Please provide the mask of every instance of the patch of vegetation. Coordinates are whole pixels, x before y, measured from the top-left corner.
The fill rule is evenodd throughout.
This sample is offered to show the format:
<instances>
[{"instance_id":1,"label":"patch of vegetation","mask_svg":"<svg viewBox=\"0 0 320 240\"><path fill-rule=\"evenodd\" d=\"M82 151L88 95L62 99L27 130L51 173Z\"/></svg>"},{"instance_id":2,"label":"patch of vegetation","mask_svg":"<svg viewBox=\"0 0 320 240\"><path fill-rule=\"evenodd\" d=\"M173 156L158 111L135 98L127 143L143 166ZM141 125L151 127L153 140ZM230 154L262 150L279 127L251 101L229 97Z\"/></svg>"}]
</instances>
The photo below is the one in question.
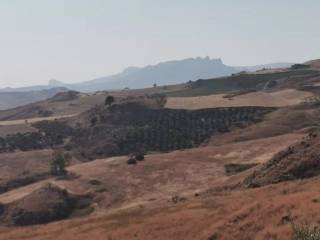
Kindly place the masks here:
<instances>
[{"instance_id":1,"label":"patch of vegetation","mask_svg":"<svg viewBox=\"0 0 320 240\"><path fill-rule=\"evenodd\" d=\"M157 105L162 108L165 107L167 100L166 95L162 94L156 94L152 95L152 97L156 102Z\"/></svg>"},{"instance_id":2,"label":"patch of vegetation","mask_svg":"<svg viewBox=\"0 0 320 240\"><path fill-rule=\"evenodd\" d=\"M105 101L105 105L109 106L113 103L114 103L115 100L113 96L110 95L106 97Z\"/></svg>"},{"instance_id":3,"label":"patch of vegetation","mask_svg":"<svg viewBox=\"0 0 320 240\"><path fill-rule=\"evenodd\" d=\"M247 90L242 90L231 92L223 96L223 98L232 98L243 95L255 92L257 91L253 89L245 89Z\"/></svg>"},{"instance_id":4,"label":"patch of vegetation","mask_svg":"<svg viewBox=\"0 0 320 240\"><path fill-rule=\"evenodd\" d=\"M130 165L134 165L138 163L138 161L144 161L145 158L143 153L138 153L134 155L131 155L127 161L127 164Z\"/></svg>"},{"instance_id":5,"label":"patch of vegetation","mask_svg":"<svg viewBox=\"0 0 320 240\"><path fill-rule=\"evenodd\" d=\"M245 164L229 163L231 164L228 164L224 165L224 168L227 175L231 175L239 173L245 171L258 165L257 163Z\"/></svg>"},{"instance_id":6,"label":"patch of vegetation","mask_svg":"<svg viewBox=\"0 0 320 240\"><path fill-rule=\"evenodd\" d=\"M295 70L300 69L305 69L310 68L310 66L305 64L295 64L291 66L291 69Z\"/></svg>"},{"instance_id":7,"label":"patch of vegetation","mask_svg":"<svg viewBox=\"0 0 320 240\"><path fill-rule=\"evenodd\" d=\"M51 163L51 171L52 175L60 176L64 176L67 175L66 167L70 164L70 162L71 156L67 153L65 153L61 151L55 151L53 154L52 160Z\"/></svg>"},{"instance_id":8,"label":"patch of vegetation","mask_svg":"<svg viewBox=\"0 0 320 240\"><path fill-rule=\"evenodd\" d=\"M209 237L208 240L218 240L219 239L219 235L216 233L215 233Z\"/></svg>"},{"instance_id":9,"label":"patch of vegetation","mask_svg":"<svg viewBox=\"0 0 320 240\"><path fill-rule=\"evenodd\" d=\"M89 183L92 185L101 185L102 184L99 180L95 179L91 179L93 180L89 180Z\"/></svg>"},{"instance_id":10,"label":"patch of vegetation","mask_svg":"<svg viewBox=\"0 0 320 240\"><path fill-rule=\"evenodd\" d=\"M32 125L39 130L36 132L18 133L16 134L8 135L5 137L0 137L0 152L11 152L15 150L27 151L48 148L54 146L60 145L64 143L64 139L74 134L74 130L62 122L56 121L42 121Z\"/></svg>"},{"instance_id":11,"label":"patch of vegetation","mask_svg":"<svg viewBox=\"0 0 320 240\"><path fill-rule=\"evenodd\" d=\"M291 220L291 223L294 235L294 240L320 240L320 227L316 225L313 225L306 223L299 224Z\"/></svg>"},{"instance_id":12,"label":"patch of vegetation","mask_svg":"<svg viewBox=\"0 0 320 240\"><path fill-rule=\"evenodd\" d=\"M139 153L135 155L135 159L138 161L143 161L145 158L143 153Z\"/></svg>"},{"instance_id":13,"label":"patch of vegetation","mask_svg":"<svg viewBox=\"0 0 320 240\"><path fill-rule=\"evenodd\" d=\"M229 131L231 128L246 126L251 123L257 122L265 114L275 109L273 108L249 107L219 108L196 110L156 109L150 108L134 103L128 103L120 105L113 105L109 108L94 112L94 114L89 113L89 120L92 114L96 117L97 121L94 126L77 132L71 140L74 146L78 148L84 158L98 158L119 155L133 155L140 152L142 148L146 152L153 151L169 151L196 147L208 140L211 136Z\"/></svg>"},{"instance_id":14,"label":"patch of vegetation","mask_svg":"<svg viewBox=\"0 0 320 240\"><path fill-rule=\"evenodd\" d=\"M59 139L67 137L72 135L74 131L74 129L63 122L59 121L42 121L34 124L33 123L33 127L37 128L38 130L46 136L48 136L53 139Z\"/></svg>"},{"instance_id":15,"label":"patch of vegetation","mask_svg":"<svg viewBox=\"0 0 320 240\"><path fill-rule=\"evenodd\" d=\"M127 159L127 164L130 165L136 165L137 164L137 160L133 157L129 157L128 161Z\"/></svg>"},{"instance_id":16,"label":"patch of vegetation","mask_svg":"<svg viewBox=\"0 0 320 240\"><path fill-rule=\"evenodd\" d=\"M48 177L49 177L49 173L44 173L40 174L36 174L28 176L20 177L7 182L0 185L0 194L12 190L16 188L22 187L45 179Z\"/></svg>"},{"instance_id":17,"label":"patch of vegetation","mask_svg":"<svg viewBox=\"0 0 320 240\"><path fill-rule=\"evenodd\" d=\"M38 115L41 117L48 117L53 115L53 112L49 110L44 110L41 109L38 111Z\"/></svg>"}]
</instances>

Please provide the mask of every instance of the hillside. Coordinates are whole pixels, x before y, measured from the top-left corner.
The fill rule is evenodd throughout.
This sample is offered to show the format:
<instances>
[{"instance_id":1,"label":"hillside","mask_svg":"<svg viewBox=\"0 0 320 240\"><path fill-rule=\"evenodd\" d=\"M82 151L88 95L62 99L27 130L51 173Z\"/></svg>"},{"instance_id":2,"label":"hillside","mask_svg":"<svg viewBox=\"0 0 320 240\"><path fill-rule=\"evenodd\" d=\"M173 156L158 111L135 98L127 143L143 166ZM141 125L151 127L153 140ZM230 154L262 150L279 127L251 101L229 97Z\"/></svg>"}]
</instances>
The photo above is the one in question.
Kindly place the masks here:
<instances>
[{"instance_id":1,"label":"hillside","mask_svg":"<svg viewBox=\"0 0 320 240\"><path fill-rule=\"evenodd\" d=\"M318 132L312 132L305 138L300 142L296 144L291 146L275 155L272 159L263 165L260 169L256 171L250 176L245 180L245 184L249 187L256 187L279 182L299 179L310 178L316 176L320 174L320 167L319 160L317 157L319 154L319 136Z\"/></svg>"},{"instance_id":2,"label":"hillside","mask_svg":"<svg viewBox=\"0 0 320 240\"><path fill-rule=\"evenodd\" d=\"M296 89L285 89L277 91L252 91L227 94L215 94L206 96L188 97L167 97L166 107L176 109L197 109L219 107L231 107L250 106L273 107L281 107L293 105L312 100L314 96L311 92L295 90Z\"/></svg>"},{"instance_id":3,"label":"hillside","mask_svg":"<svg viewBox=\"0 0 320 240\"><path fill-rule=\"evenodd\" d=\"M271 239L292 240L291 216L296 222L316 223L320 220L314 211L320 210L318 188L320 179L318 161L320 109L319 100L320 75L318 70L304 65L296 65L287 69L236 74L232 76L197 81L165 87L155 87L144 89L86 93L71 91L60 93L46 100L0 112L0 239L29 240L53 239L70 240L91 238L98 239L175 239L226 240ZM57 153L68 161L63 172L53 171ZM104 102L109 95L115 97L113 102Z\"/></svg>"},{"instance_id":4,"label":"hillside","mask_svg":"<svg viewBox=\"0 0 320 240\"><path fill-rule=\"evenodd\" d=\"M22 92L18 92L6 91L0 92L0 110L3 110L13 108L31 103L36 102L47 99L55 95L60 92L62 92L69 91L65 88L61 87L56 87L58 88L53 88L46 90L30 91Z\"/></svg>"},{"instance_id":5,"label":"hillside","mask_svg":"<svg viewBox=\"0 0 320 240\"><path fill-rule=\"evenodd\" d=\"M320 59L316 59L318 60L312 60L305 63L306 65L310 65L312 67L316 68L320 68Z\"/></svg>"},{"instance_id":6,"label":"hillside","mask_svg":"<svg viewBox=\"0 0 320 240\"><path fill-rule=\"evenodd\" d=\"M189 83L187 88L168 93L168 96L177 97L187 97L202 96L214 94L221 94L230 92L257 91L272 89L287 88L300 88L304 85L306 87L320 80L320 75L319 71L308 69L299 69L295 70L287 69L284 71L279 71L271 73L266 73L262 74L256 73L246 73L234 74L233 76L227 77L208 79L202 79Z\"/></svg>"}]
</instances>

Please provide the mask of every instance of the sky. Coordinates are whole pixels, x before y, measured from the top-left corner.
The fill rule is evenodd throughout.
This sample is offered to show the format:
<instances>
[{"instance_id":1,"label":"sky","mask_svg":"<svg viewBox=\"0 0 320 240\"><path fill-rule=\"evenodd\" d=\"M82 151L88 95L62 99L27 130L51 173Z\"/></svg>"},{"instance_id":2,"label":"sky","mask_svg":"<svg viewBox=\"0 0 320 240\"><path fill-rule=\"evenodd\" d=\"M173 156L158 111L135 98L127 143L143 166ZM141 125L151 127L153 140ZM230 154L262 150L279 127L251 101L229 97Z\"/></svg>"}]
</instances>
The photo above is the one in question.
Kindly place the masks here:
<instances>
[{"instance_id":1,"label":"sky","mask_svg":"<svg viewBox=\"0 0 320 240\"><path fill-rule=\"evenodd\" d=\"M173 60L201 56L209 56L213 58L221 58L227 65L253 65L276 62L302 62L312 59L320 58L320 32L318 28L320 4L319 0L178 0L163 0L159 1L149 0L0 0L0 88L44 84L53 78L68 83L79 82L117 73L129 66L143 66L169 60Z\"/></svg>"}]
</instances>

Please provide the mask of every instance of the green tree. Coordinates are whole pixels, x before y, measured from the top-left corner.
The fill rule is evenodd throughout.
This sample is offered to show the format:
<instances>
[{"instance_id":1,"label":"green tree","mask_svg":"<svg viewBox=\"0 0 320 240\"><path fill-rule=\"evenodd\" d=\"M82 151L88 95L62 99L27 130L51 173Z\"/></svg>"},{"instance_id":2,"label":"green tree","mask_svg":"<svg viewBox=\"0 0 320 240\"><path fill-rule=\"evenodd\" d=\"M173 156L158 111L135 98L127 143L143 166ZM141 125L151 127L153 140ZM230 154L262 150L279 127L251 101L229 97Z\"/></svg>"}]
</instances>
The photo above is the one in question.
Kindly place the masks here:
<instances>
[{"instance_id":1,"label":"green tree","mask_svg":"<svg viewBox=\"0 0 320 240\"><path fill-rule=\"evenodd\" d=\"M51 173L54 175L60 176L68 174L67 173L66 168L70 163L71 156L67 153L63 153L62 151L55 151L53 154L51 164Z\"/></svg>"},{"instance_id":2,"label":"green tree","mask_svg":"<svg viewBox=\"0 0 320 240\"><path fill-rule=\"evenodd\" d=\"M138 161L143 161L145 159L144 152L140 152L135 155L135 159Z\"/></svg>"}]
</instances>

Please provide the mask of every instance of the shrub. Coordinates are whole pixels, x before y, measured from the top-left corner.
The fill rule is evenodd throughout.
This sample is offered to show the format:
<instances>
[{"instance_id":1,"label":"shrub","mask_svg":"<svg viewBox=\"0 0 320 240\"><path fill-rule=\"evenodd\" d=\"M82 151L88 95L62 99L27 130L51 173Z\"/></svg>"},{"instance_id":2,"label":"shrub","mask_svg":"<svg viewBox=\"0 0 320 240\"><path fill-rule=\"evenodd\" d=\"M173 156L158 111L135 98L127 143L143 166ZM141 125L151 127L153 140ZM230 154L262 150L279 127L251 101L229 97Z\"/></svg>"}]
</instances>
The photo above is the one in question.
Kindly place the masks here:
<instances>
[{"instance_id":1,"label":"shrub","mask_svg":"<svg viewBox=\"0 0 320 240\"><path fill-rule=\"evenodd\" d=\"M95 116L93 116L90 120L90 122L91 126L95 126L97 123L98 122L98 118Z\"/></svg>"},{"instance_id":2,"label":"shrub","mask_svg":"<svg viewBox=\"0 0 320 240\"><path fill-rule=\"evenodd\" d=\"M92 185L101 185L102 184L99 180L93 179L88 181L90 182L89 183Z\"/></svg>"},{"instance_id":3,"label":"shrub","mask_svg":"<svg viewBox=\"0 0 320 240\"><path fill-rule=\"evenodd\" d=\"M127 161L128 166L129 165L133 165L137 164L137 162L135 158L134 157L130 157Z\"/></svg>"},{"instance_id":4,"label":"shrub","mask_svg":"<svg viewBox=\"0 0 320 240\"><path fill-rule=\"evenodd\" d=\"M143 153L138 153L137 155L136 153L135 159L138 161L143 161L145 158Z\"/></svg>"},{"instance_id":5,"label":"shrub","mask_svg":"<svg viewBox=\"0 0 320 240\"><path fill-rule=\"evenodd\" d=\"M256 163L240 164L235 163L231 163L229 164L224 165L224 167L226 174L230 175L237 174L237 173L245 171L258 165Z\"/></svg>"},{"instance_id":6,"label":"shrub","mask_svg":"<svg viewBox=\"0 0 320 240\"><path fill-rule=\"evenodd\" d=\"M308 223L298 224L293 221L291 222L292 226L294 235L294 240L320 240L320 230L319 226L307 224Z\"/></svg>"},{"instance_id":7,"label":"shrub","mask_svg":"<svg viewBox=\"0 0 320 240\"><path fill-rule=\"evenodd\" d=\"M209 237L208 240L218 240L219 238L218 234L216 233L215 233Z\"/></svg>"},{"instance_id":8,"label":"shrub","mask_svg":"<svg viewBox=\"0 0 320 240\"><path fill-rule=\"evenodd\" d=\"M110 95L106 97L105 101L105 105L106 105L110 106L115 100L113 96Z\"/></svg>"},{"instance_id":9,"label":"shrub","mask_svg":"<svg viewBox=\"0 0 320 240\"><path fill-rule=\"evenodd\" d=\"M305 69L311 67L309 65L303 64L295 64L291 66L291 69L295 70L300 69Z\"/></svg>"}]
</instances>

